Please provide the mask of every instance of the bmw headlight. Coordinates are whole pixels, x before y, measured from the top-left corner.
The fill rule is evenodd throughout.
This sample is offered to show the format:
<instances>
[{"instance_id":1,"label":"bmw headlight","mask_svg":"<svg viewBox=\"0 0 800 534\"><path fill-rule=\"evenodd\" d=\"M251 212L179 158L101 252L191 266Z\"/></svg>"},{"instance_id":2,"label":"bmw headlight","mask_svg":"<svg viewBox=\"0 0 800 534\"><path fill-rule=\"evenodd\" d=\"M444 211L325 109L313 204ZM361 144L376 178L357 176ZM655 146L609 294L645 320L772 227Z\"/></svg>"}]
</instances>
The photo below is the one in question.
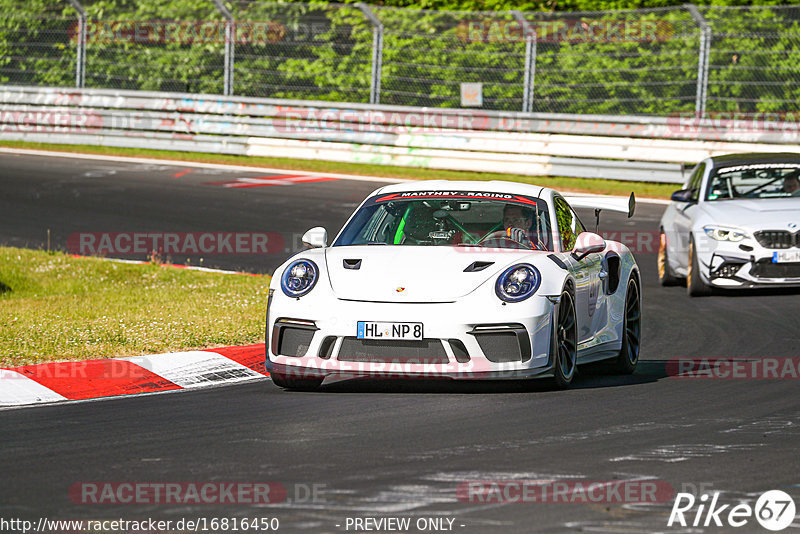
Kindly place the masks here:
<instances>
[{"instance_id":1,"label":"bmw headlight","mask_svg":"<svg viewBox=\"0 0 800 534\"><path fill-rule=\"evenodd\" d=\"M717 226L704 226L704 231L708 236L717 241L728 241L737 242L742 240L747 237L747 233L741 230Z\"/></svg>"},{"instance_id":2,"label":"bmw headlight","mask_svg":"<svg viewBox=\"0 0 800 534\"><path fill-rule=\"evenodd\" d=\"M308 293L314 286L318 277L318 269L315 263L310 260L301 259L293 262L284 270L281 280L281 287L284 293L290 297L299 297Z\"/></svg>"},{"instance_id":3,"label":"bmw headlight","mask_svg":"<svg viewBox=\"0 0 800 534\"><path fill-rule=\"evenodd\" d=\"M499 298L507 302L518 302L526 299L536 292L541 282L541 276L538 270L530 264L517 264L505 270L499 277L496 284L496 293Z\"/></svg>"}]
</instances>

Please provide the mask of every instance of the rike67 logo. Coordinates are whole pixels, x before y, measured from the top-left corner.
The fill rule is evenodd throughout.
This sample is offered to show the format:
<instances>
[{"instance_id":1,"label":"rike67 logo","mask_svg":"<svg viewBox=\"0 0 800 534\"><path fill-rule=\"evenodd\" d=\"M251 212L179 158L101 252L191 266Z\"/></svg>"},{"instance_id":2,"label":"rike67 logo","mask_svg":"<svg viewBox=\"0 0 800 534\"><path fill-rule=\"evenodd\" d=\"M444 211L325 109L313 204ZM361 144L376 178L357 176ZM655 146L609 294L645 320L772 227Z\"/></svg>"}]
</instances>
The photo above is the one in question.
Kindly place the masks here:
<instances>
[{"instance_id":1,"label":"rike67 logo","mask_svg":"<svg viewBox=\"0 0 800 534\"><path fill-rule=\"evenodd\" d=\"M692 527L727 526L738 528L749 524L751 527L748 531L752 531L752 521L753 519L764 528L771 531L782 531L791 525L795 517L796 509L795 504L791 496L781 490L770 490L759 496L754 507L747 503L729 504L719 504L720 492L714 492L710 499L708 494L703 493L698 500L690 493L678 493L674 502L667 525L672 526Z\"/></svg>"}]
</instances>

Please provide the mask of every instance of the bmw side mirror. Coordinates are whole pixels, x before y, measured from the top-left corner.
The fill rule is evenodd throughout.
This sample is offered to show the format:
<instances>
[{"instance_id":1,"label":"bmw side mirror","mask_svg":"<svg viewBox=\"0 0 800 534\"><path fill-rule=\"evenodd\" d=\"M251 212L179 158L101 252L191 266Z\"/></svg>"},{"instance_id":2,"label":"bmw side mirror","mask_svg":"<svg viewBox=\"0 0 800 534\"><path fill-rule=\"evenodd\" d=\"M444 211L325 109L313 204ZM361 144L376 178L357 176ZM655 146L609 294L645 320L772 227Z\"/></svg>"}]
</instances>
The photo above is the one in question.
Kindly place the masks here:
<instances>
[{"instance_id":1,"label":"bmw side mirror","mask_svg":"<svg viewBox=\"0 0 800 534\"><path fill-rule=\"evenodd\" d=\"M313 248L322 248L327 246L327 230L323 227L315 227L308 230L302 237L302 243Z\"/></svg>"},{"instance_id":2,"label":"bmw side mirror","mask_svg":"<svg viewBox=\"0 0 800 534\"><path fill-rule=\"evenodd\" d=\"M693 202L693 189L683 189L673 193L671 196L671 200L677 202Z\"/></svg>"},{"instance_id":3,"label":"bmw side mirror","mask_svg":"<svg viewBox=\"0 0 800 534\"><path fill-rule=\"evenodd\" d=\"M581 260L589 254L601 252L606 248L606 241L599 235L592 232L583 232L577 236L577 237L573 252L577 260Z\"/></svg>"}]
</instances>

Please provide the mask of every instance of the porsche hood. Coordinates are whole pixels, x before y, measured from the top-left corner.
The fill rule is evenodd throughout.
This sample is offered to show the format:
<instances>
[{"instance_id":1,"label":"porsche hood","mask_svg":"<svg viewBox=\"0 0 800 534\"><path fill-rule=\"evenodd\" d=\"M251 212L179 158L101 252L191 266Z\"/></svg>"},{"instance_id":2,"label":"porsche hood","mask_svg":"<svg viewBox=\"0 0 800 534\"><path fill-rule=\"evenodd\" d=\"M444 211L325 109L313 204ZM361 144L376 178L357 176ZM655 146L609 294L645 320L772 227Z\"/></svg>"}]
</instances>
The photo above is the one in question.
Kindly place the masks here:
<instances>
[{"instance_id":1,"label":"porsche hood","mask_svg":"<svg viewBox=\"0 0 800 534\"><path fill-rule=\"evenodd\" d=\"M530 260L530 256L543 253L537 252L510 250L491 251L470 247L390 246L371 245L363 246L329 247L325 249L327 270L334 295L341 299L374 302L452 302L470 293L487 280L495 276L514 263Z\"/></svg>"}]
</instances>

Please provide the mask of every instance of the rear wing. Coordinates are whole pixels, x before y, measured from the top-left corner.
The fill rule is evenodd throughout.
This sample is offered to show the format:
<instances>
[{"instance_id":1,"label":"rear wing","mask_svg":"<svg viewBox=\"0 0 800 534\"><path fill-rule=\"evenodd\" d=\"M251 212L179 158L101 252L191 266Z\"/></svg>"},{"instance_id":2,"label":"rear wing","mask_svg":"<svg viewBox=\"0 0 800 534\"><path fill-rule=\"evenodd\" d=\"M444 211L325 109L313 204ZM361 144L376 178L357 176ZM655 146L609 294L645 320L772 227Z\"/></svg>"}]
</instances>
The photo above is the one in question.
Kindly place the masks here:
<instances>
[{"instance_id":1,"label":"rear wing","mask_svg":"<svg viewBox=\"0 0 800 534\"><path fill-rule=\"evenodd\" d=\"M574 208L579 208L594 209L595 217L595 232L597 232L599 227L600 214L602 210L608 210L627 214L628 219L632 217L635 211L635 196L633 191L627 199L618 197L594 195L576 196L565 196L564 199Z\"/></svg>"},{"instance_id":2,"label":"rear wing","mask_svg":"<svg viewBox=\"0 0 800 534\"><path fill-rule=\"evenodd\" d=\"M630 195L626 200L625 198L595 195L575 196L564 196L565 200L574 208L582 208L593 209L597 212L604 210L626 213L628 218L633 216L635 209L635 196L632 191Z\"/></svg>"}]
</instances>

